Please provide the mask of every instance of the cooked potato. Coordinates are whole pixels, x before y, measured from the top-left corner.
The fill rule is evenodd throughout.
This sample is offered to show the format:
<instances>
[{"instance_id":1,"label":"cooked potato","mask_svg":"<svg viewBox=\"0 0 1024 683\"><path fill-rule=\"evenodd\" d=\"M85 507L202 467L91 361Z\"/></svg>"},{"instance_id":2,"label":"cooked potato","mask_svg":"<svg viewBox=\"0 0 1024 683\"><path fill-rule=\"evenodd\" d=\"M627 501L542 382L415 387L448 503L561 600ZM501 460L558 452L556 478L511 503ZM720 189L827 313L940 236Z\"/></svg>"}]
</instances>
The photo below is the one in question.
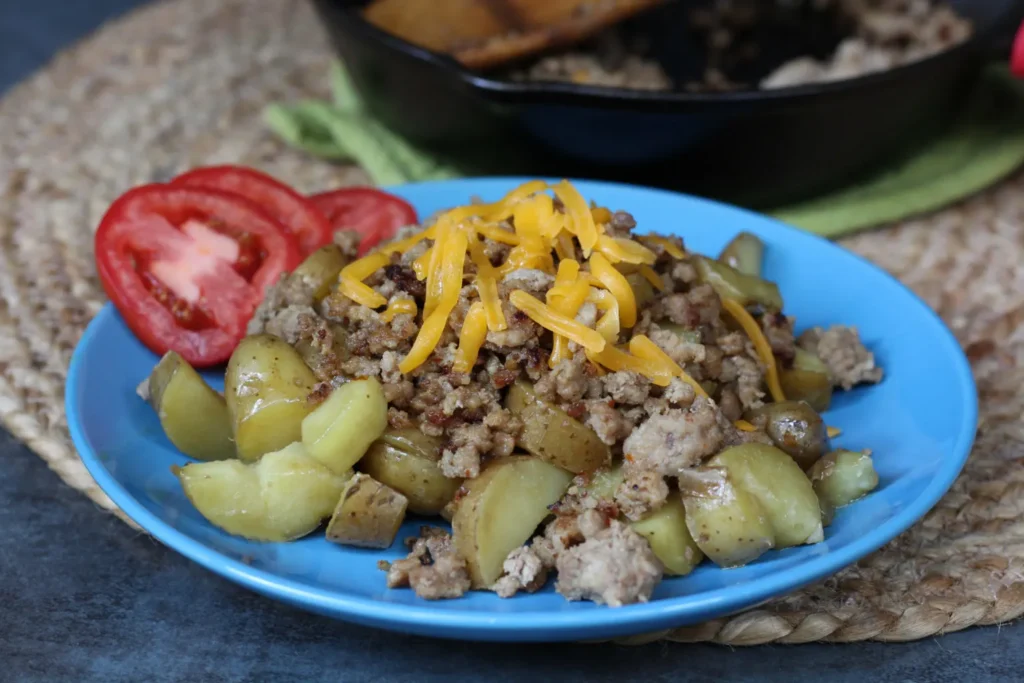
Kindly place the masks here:
<instances>
[{"instance_id":1,"label":"cooked potato","mask_svg":"<svg viewBox=\"0 0 1024 683\"><path fill-rule=\"evenodd\" d=\"M873 461L868 453L845 450L836 450L826 455L816 462L809 473L815 491L824 505L838 508L846 505L862 497L876 488L879 482L879 478L873 466Z\"/></svg>"},{"instance_id":2,"label":"cooked potato","mask_svg":"<svg viewBox=\"0 0 1024 683\"><path fill-rule=\"evenodd\" d=\"M323 519L331 515L350 475L337 475L309 456L299 443L295 443L279 451L265 454L257 463L248 464L235 460L189 464L175 471L186 495L200 513L214 525L232 534L259 541L286 541L299 538L315 530Z\"/></svg>"},{"instance_id":3,"label":"cooked potato","mask_svg":"<svg viewBox=\"0 0 1024 683\"><path fill-rule=\"evenodd\" d=\"M348 258L344 254L339 246L335 244L328 244L311 253L293 272L289 277L301 279L305 282L313 293L315 302L319 303L331 290L332 286L337 282L339 273L348 262Z\"/></svg>"},{"instance_id":4,"label":"cooked potato","mask_svg":"<svg viewBox=\"0 0 1024 683\"><path fill-rule=\"evenodd\" d=\"M548 506L559 500L569 486L572 474L537 457L513 456L493 460L478 477L466 481L463 487L465 494L457 506L452 519L455 547L467 563L474 588L491 587L503 572L502 566L509 553L526 542L534 533L537 527L549 514Z\"/></svg>"},{"instance_id":5,"label":"cooked potato","mask_svg":"<svg viewBox=\"0 0 1024 683\"><path fill-rule=\"evenodd\" d=\"M245 461L254 461L264 454L279 450L300 439L302 421L311 409L307 399L315 384L314 375L295 350L284 341L272 335L261 334L247 337L239 343L228 364L225 380L225 397L230 418L238 457Z\"/></svg>"},{"instance_id":6,"label":"cooked potato","mask_svg":"<svg viewBox=\"0 0 1024 683\"><path fill-rule=\"evenodd\" d=\"M376 379L370 378L346 383L334 390L331 395L301 422L301 439L309 454L338 473L351 469L367 451L372 443L382 435L387 426L387 402L380 384Z\"/></svg>"},{"instance_id":7,"label":"cooked potato","mask_svg":"<svg viewBox=\"0 0 1024 683\"><path fill-rule=\"evenodd\" d=\"M759 277L761 276L764 247L763 242L755 235L745 232L741 232L727 244L719 256L719 260L742 274Z\"/></svg>"},{"instance_id":8,"label":"cooked potato","mask_svg":"<svg viewBox=\"0 0 1024 683\"><path fill-rule=\"evenodd\" d=\"M709 460L710 465L724 468L737 486L756 498L772 526L775 548L782 548L809 543L815 543L823 540L822 517L817 497L808 478L791 457L775 447L757 443L749 443L727 449Z\"/></svg>"},{"instance_id":9,"label":"cooked potato","mask_svg":"<svg viewBox=\"0 0 1024 683\"><path fill-rule=\"evenodd\" d=\"M387 430L380 439L373 443L358 465L359 469L384 484L404 495L408 500L408 508L413 514L436 515L452 500L463 480L446 478L438 465L441 452L440 440L423 434L417 429Z\"/></svg>"},{"instance_id":10,"label":"cooked potato","mask_svg":"<svg viewBox=\"0 0 1024 683\"><path fill-rule=\"evenodd\" d=\"M817 412L823 412L829 408L833 389L831 380L826 367L823 362L811 353L803 349L797 348L791 368L781 368L779 374L780 383L785 396L792 400L803 401L807 403Z\"/></svg>"},{"instance_id":11,"label":"cooked potato","mask_svg":"<svg viewBox=\"0 0 1024 683\"><path fill-rule=\"evenodd\" d=\"M679 480L685 512L686 524L695 543L705 555L718 565L725 567L740 566L752 561L774 546L774 532L766 512L754 496L740 488L724 468L705 467L698 470L688 471Z\"/></svg>"},{"instance_id":12,"label":"cooked potato","mask_svg":"<svg viewBox=\"0 0 1024 683\"><path fill-rule=\"evenodd\" d=\"M335 360L341 361L348 357L348 350L345 342L347 334L342 326L334 324L328 324L333 340L328 353L320 350L310 337L303 337L298 339L294 346L296 351L317 377L327 381L340 372Z\"/></svg>"},{"instance_id":13,"label":"cooked potato","mask_svg":"<svg viewBox=\"0 0 1024 683\"><path fill-rule=\"evenodd\" d=\"M235 457L235 445L232 439L231 421L224 398L206 384L200 375L177 352L169 351L156 366L147 381L149 401L157 414L164 431L171 443L184 454L200 460L219 460Z\"/></svg>"},{"instance_id":14,"label":"cooked potato","mask_svg":"<svg viewBox=\"0 0 1024 683\"><path fill-rule=\"evenodd\" d=\"M687 527L684 507L680 497L674 496L661 507L641 520L630 523L632 528L647 539L654 553L665 567L665 573L672 575L687 575L703 560L704 555L693 539Z\"/></svg>"},{"instance_id":15,"label":"cooked potato","mask_svg":"<svg viewBox=\"0 0 1024 683\"><path fill-rule=\"evenodd\" d=\"M701 282L709 285L723 298L732 299L745 306L756 303L770 310L777 311L782 310L783 300L776 284L756 276L745 274L725 264L699 256L692 259Z\"/></svg>"},{"instance_id":16,"label":"cooked potato","mask_svg":"<svg viewBox=\"0 0 1024 683\"><path fill-rule=\"evenodd\" d=\"M610 468L605 468L597 471L591 474L584 488L588 494L598 499L605 500L612 500L618 488L625 479L625 472L621 462Z\"/></svg>"},{"instance_id":17,"label":"cooked potato","mask_svg":"<svg viewBox=\"0 0 1024 683\"><path fill-rule=\"evenodd\" d=\"M326 535L328 540L345 545L370 548L387 548L392 544L404 518L408 502L405 496L365 474L357 473L347 484L327 527Z\"/></svg>"},{"instance_id":18,"label":"cooked potato","mask_svg":"<svg viewBox=\"0 0 1024 683\"><path fill-rule=\"evenodd\" d=\"M766 433L777 447L792 457L802 469L807 470L829 449L829 440L825 423L819 414L806 403L799 401L784 401L776 403L769 403L747 413L747 419L757 426L763 425Z\"/></svg>"},{"instance_id":19,"label":"cooked potato","mask_svg":"<svg viewBox=\"0 0 1024 683\"><path fill-rule=\"evenodd\" d=\"M510 388L505 402L506 408L522 419L524 426L516 444L530 453L546 460L557 466L577 474L596 470L611 464L611 450L597 436L593 431L561 410L539 399L527 382L517 381Z\"/></svg>"}]
</instances>

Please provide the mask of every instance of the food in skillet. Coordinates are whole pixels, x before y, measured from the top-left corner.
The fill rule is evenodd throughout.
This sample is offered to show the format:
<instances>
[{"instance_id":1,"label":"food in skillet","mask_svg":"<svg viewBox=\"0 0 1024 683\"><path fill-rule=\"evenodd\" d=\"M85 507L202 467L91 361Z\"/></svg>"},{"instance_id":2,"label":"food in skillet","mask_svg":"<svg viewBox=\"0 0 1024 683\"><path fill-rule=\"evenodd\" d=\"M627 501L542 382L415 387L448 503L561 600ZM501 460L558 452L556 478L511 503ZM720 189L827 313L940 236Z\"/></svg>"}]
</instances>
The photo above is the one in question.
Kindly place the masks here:
<instances>
[{"instance_id":1,"label":"food in skillet","mask_svg":"<svg viewBox=\"0 0 1024 683\"><path fill-rule=\"evenodd\" d=\"M358 259L358 234L343 230L267 291L228 362L224 396L212 391L172 350L144 387L174 445L201 461L176 469L184 490L202 516L227 531L253 540L286 541L308 534L329 518L328 539L360 547L389 547L407 513L441 516L451 521L452 533L427 526L407 557L386 566L389 587L411 586L423 598L454 598L475 587L506 596L539 589L553 572L563 596L617 605L646 601L663 576L687 574L705 557L723 567L745 565L769 549L819 542L835 511L878 485L869 452L835 451L822 416L833 390L881 380L882 372L852 328L813 329L796 339L777 286L761 277L762 243L753 235L738 235L716 260L687 252L680 238L637 234L630 214L589 205L571 184L534 181L515 189L497 203L461 206L410 226Z\"/></svg>"}]
</instances>

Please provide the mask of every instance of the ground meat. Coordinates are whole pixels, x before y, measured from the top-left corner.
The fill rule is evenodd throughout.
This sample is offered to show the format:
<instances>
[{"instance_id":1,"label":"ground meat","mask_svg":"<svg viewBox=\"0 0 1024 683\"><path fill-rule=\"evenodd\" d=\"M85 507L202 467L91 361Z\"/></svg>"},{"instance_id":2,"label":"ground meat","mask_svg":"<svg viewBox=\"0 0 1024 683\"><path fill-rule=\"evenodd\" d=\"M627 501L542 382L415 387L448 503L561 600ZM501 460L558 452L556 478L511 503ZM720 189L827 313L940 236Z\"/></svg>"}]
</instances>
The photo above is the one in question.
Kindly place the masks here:
<instances>
[{"instance_id":1,"label":"ground meat","mask_svg":"<svg viewBox=\"0 0 1024 683\"><path fill-rule=\"evenodd\" d=\"M654 326L648 335L651 340L663 350L676 362L682 366L692 363L702 364L706 358L706 348L703 344L688 342L683 337L668 330L658 328Z\"/></svg>"},{"instance_id":2,"label":"ground meat","mask_svg":"<svg viewBox=\"0 0 1024 683\"><path fill-rule=\"evenodd\" d=\"M558 575L556 590L570 600L587 599L614 607L648 600L663 574L663 568L646 540L629 526L613 520L608 527L598 532L583 543L560 554L556 564Z\"/></svg>"},{"instance_id":3,"label":"ground meat","mask_svg":"<svg viewBox=\"0 0 1024 683\"><path fill-rule=\"evenodd\" d=\"M743 408L735 391L727 388L722 390L718 400L719 409L728 420L735 421L741 418L743 412Z\"/></svg>"},{"instance_id":4,"label":"ground meat","mask_svg":"<svg viewBox=\"0 0 1024 683\"><path fill-rule=\"evenodd\" d=\"M766 313L760 317L760 323L775 357L781 361L784 366L790 366L795 355L796 346L793 328L793 320L779 313Z\"/></svg>"},{"instance_id":5,"label":"ground meat","mask_svg":"<svg viewBox=\"0 0 1024 683\"><path fill-rule=\"evenodd\" d=\"M356 230L344 229L334 231L333 241L341 250L344 255L350 260L354 260L358 254L358 249L362 239L362 234Z\"/></svg>"},{"instance_id":6,"label":"ground meat","mask_svg":"<svg viewBox=\"0 0 1024 683\"><path fill-rule=\"evenodd\" d=\"M450 444L443 450L440 465L443 474L449 478L473 478L479 475L482 455L491 449L493 442L490 429L483 424L472 424L455 427L449 430Z\"/></svg>"},{"instance_id":7,"label":"ground meat","mask_svg":"<svg viewBox=\"0 0 1024 683\"><path fill-rule=\"evenodd\" d=\"M635 521L660 508L667 500L669 493L669 488L662 475L654 472L638 472L629 474L614 493L614 500L620 512L630 519Z\"/></svg>"},{"instance_id":8,"label":"ground meat","mask_svg":"<svg viewBox=\"0 0 1024 683\"><path fill-rule=\"evenodd\" d=\"M299 340L300 319L304 317L317 317L313 305L313 287L301 279L285 274L276 284L267 289L265 296L248 323L246 332L251 335L265 333L277 336L292 344Z\"/></svg>"},{"instance_id":9,"label":"ground meat","mask_svg":"<svg viewBox=\"0 0 1024 683\"><path fill-rule=\"evenodd\" d=\"M571 358L563 359L545 376L535 384L535 391L540 398L551 403L556 403L560 401L571 402L580 401L586 395L588 387L588 361L583 353L577 353Z\"/></svg>"},{"instance_id":10,"label":"ground meat","mask_svg":"<svg viewBox=\"0 0 1024 683\"><path fill-rule=\"evenodd\" d=\"M608 374L601 378L606 392L618 403L630 405L640 405L647 399L652 385L650 380L641 374L630 371L619 371Z\"/></svg>"},{"instance_id":11,"label":"ground meat","mask_svg":"<svg viewBox=\"0 0 1024 683\"><path fill-rule=\"evenodd\" d=\"M425 297L425 293L426 281L421 281L417 278L414 270L410 267L400 264L391 264L384 267L384 271L387 278L395 283L397 289L417 299L421 299Z\"/></svg>"},{"instance_id":12,"label":"ground meat","mask_svg":"<svg viewBox=\"0 0 1024 683\"><path fill-rule=\"evenodd\" d=\"M339 353L341 346L335 336L334 331L328 323L322 318L313 314L299 316L298 321L297 342L302 342L305 349L303 357L319 381L329 382L341 373L341 365L343 361L343 352Z\"/></svg>"},{"instance_id":13,"label":"ground meat","mask_svg":"<svg viewBox=\"0 0 1024 683\"><path fill-rule=\"evenodd\" d=\"M544 293L554 284L554 277L546 272L536 269L521 268L510 272L501 280L501 284L510 290L521 289L535 295Z\"/></svg>"},{"instance_id":14,"label":"ground meat","mask_svg":"<svg viewBox=\"0 0 1024 683\"><path fill-rule=\"evenodd\" d=\"M718 410L714 403L699 396L688 410L673 409L659 415L653 415L630 434L623 444L627 468L632 471L652 471L667 476L675 476L681 471L697 464L704 458L717 452L723 440L723 431L718 422Z\"/></svg>"},{"instance_id":15,"label":"ground meat","mask_svg":"<svg viewBox=\"0 0 1024 683\"><path fill-rule=\"evenodd\" d=\"M707 325L718 322L720 315L721 305L719 297L709 285L698 285L685 294L673 294L663 297L660 302L665 315L672 322L692 329L702 324Z\"/></svg>"},{"instance_id":16,"label":"ground meat","mask_svg":"<svg viewBox=\"0 0 1024 683\"><path fill-rule=\"evenodd\" d=\"M538 554L528 546L522 546L512 551L503 564L504 575L493 585L493 590L502 598L513 597L520 589L531 593L540 589L546 582L548 574L548 569Z\"/></svg>"},{"instance_id":17,"label":"ground meat","mask_svg":"<svg viewBox=\"0 0 1024 683\"><path fill-rule=\"evenodd\" d=\"M827 366L833 385L848 390L860 383L879 383L883 376L883 370L875 364L875 357L861 342L856 328L837 325L825 330L814 328L802 334L799 340L800 346L818 356Z\"/></svg>"},{"instance_id":18,"label":"ground meat","mask_svg":"<svg viewBox=\"0 0 1024 683\"><path fill-rule=\"evenodd\" d=\"M598 317L598 310L595 304L588 302L584 302L574 319L587 327L594 328Z\"/></svg>"},{"instance_id":19,"label":"ground meat","mask_svg":"<svg viewBox=\"0 0 1024 683\"><path fill-rule=\"evenodd\" d=\"M690 261L686 260L678 260L673 263L671 267L670 274L671 279L677 282L685 284L690 284L696 281L698 276L696 269Z\"/></svg>"},{"instance_id":20,"label":"ground meat","mask_svg":"<svg viewBox=\"0 0 1024 683\"><path fill-rule=\"evenodd\" d=\"M594 431L604 444L613 445L627 437L633 430L633 423L626 419L622 412L609 403L608 399L592 399L584 402L587 413L584 423Z\"/></svg>"},{"instance_id":21,"label":"ground meat","mask_svg":"<svg viewBox=\"0 0 1024 683\"><path fill-rule=\"evenodd\" d=\"M765 394L763 390L763 381L764 371L759 362L748 356L737 355L725 358L722 363L721 380L727 383L732 383L736 394L743 408L748 409L762 407Z\"/></svg>"},{"instance_id":22,"label":"ground meat","mask_svg":"<svg viewBox=\"0 0 1024 683\"><path fill-rule=\"evenodd\" d=\"M748 338L742 333L738 332L729 332L718 337L716 344L725 356L733 356L747 353L748 347L750 343Z\"/></svg>"},{"instance_id":23,"label":"ground meat","mask_svg":"<svg viewBox=\"0 0 1024 683\"><path fill-rule=\"evenodd\" d=\"M392 563L387 569L387 587L393 588L410 586L419 597L431 600L461 597L470 587L470 580L465 561L455 552L451 536L440 528L422 527L420 538L416 539L407 558Z\"/></svg>"},{"instance_id":24,"label":"ground meat","mask_svg":"<svg viewBox=\"0 0 1024 683\"><path fill-rule=\"evenodd\" d=\"M688 383L679 378L672 378L668 386L663 389L662 398L669 404L681 407L686 407L690 406L696 397L696 393L693 387Z\"/></svg>"},{"instance_id":25,"label":"ground meat","mask_svg":"<svg viewBox=\"0 0 1024 683\"><path fill-rule=\"evenodd\" d=\"M619 210L614 212L608 225L609 234L614 237L628 239L632 236L631 232L637 225L635 218L629 213L625 211Z\"/></svg>"},{"instance_id":26,"label":"ground meat","mask_svg":"<svg viewBox=\"0 0 1024 683\"><path fill-rule=\"evenodd\" d=\"M485 348L494 351L501 351L506 352L511 349L533 345L542 332L542 328L520 311L509 304L506 299L502 299L501 306L508 326L506 330L500 331L488 331Z\"/></svg>"}]
</instances>

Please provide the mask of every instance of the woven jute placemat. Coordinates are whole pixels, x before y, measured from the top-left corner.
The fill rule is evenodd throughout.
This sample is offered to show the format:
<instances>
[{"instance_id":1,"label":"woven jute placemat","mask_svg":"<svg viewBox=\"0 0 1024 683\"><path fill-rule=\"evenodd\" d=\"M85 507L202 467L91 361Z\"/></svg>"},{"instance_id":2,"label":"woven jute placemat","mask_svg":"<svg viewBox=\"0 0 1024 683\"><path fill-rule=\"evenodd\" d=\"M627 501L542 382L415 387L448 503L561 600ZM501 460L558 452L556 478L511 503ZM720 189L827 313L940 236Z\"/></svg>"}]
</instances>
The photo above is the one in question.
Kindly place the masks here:
<instances>
[{"instance_id":1,"label":"woven jute placemat","mask_svg":"<svg viewBox=\"0 0 1024 683\"><path fill-rule=\"evenodd\" d=\"M117 511L89 477L70 443L63 409L64 383L71 353L86 324L105 302L92 266L92 231L111 200L134 184L166 179L183 169L202 164L232 162L258 166L308 191L366 181L360 170L318 162L283 148L264 128L258 117L265 102L320 96L331 54L313 12L305 3L280 0L179 0L150 6L109 25L66 52L0 102L0 419L68 483L111 512ZM1024 614L1024 383L1024 174L1020 174L955 208L846 240L845 244L889 270L926 299L953 329L972 361L980 390L981 422L975 450L954 488L924 520L880 551L822 583L737 616L627 640L711 641L731 645L817 641L914 640L975 625L1003 623Z\"/></svg>"}]
</instances>

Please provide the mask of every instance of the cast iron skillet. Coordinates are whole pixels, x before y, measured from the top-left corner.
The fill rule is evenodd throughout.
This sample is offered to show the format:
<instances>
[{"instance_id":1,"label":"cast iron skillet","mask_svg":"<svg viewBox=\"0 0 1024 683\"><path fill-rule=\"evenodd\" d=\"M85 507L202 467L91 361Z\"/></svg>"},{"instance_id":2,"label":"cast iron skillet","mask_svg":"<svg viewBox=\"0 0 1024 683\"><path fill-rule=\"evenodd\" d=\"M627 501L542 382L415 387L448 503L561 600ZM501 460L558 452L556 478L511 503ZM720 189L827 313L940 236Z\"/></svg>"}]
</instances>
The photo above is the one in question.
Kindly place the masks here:
<instances>
[{"instance_id":1,"label":"cast iron skillet","mask_svg":"<svg viewBox=\"0 0 1024 683\"><path fill-rule=\"evenodd\" d=\"M982 67L992 59L1007 59L1020 0L954 0L954 7L975 24L969 41L916 63L851 80L766 91L751 90L722 93L646 92L571 84L519 83L471 72L449 58L418 48L379 30L361 19L358 9L366 0L316 0L315 4L343 61L371 111L390 127L417 142L469 161L478 174L524 173L605 178L674 188L758 207L778 205L832 189L912 150L936 135L954 117ZM683 41L687 0L681 0L636 20L630 30L642 30L652 43L652 52L673 76L694 68L694 50ZM790 33L765 40L773 65L808 51L827 54L836 41L812 26L804 37Z\"/></svg>"}]
</instances>

